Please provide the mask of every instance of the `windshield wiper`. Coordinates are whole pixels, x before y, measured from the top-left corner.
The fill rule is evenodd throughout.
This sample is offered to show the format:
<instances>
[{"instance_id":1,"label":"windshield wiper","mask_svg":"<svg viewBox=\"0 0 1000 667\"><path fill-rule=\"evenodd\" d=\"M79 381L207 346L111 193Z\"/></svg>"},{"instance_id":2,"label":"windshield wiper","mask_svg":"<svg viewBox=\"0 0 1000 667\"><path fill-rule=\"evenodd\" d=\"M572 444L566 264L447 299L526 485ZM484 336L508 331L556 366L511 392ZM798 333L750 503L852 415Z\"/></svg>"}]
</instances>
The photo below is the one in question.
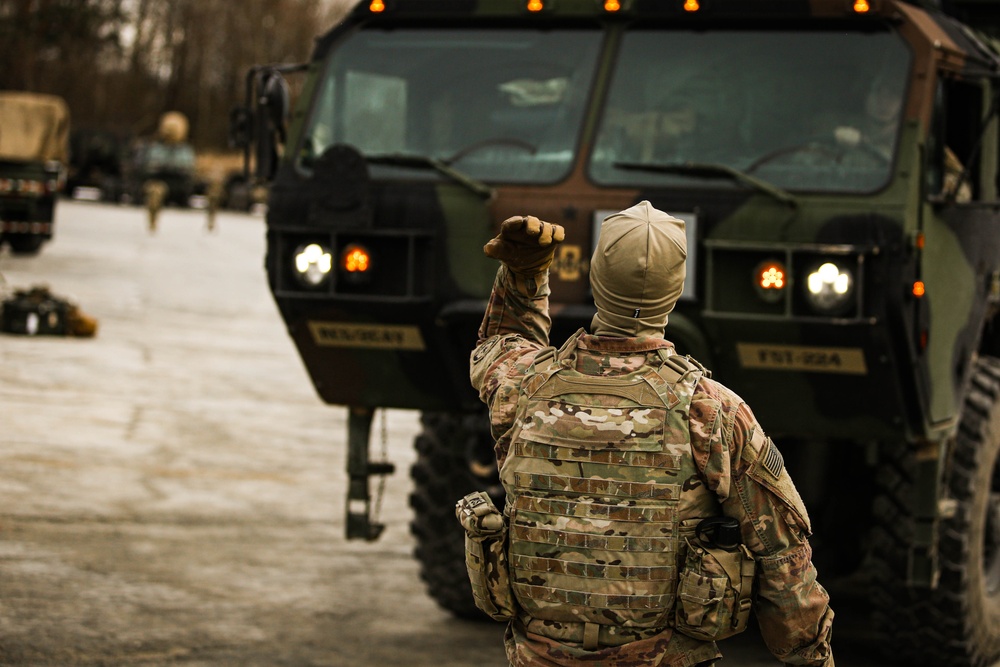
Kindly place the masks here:
<instances>
[{"instance_id":1,"label":"windshield wiper","mask_svg":"<svg viewBox=\"0 0 1000 667\"><path fill-rule=\"evenodd\" d=\"M699 163L695 162L667 163L614 162L613 166L619 169L708 178L727 178L739 183L747 185L774 198L783 203L793 207L798 205L796 198L788 192L769 183L730 166L718 163Z\"/></svg>"},{"instance_id":2,"label":"windshield wiper","mask_svg":"<svg viewBox=\"0 0 1000 667\"><path fill-rule=\"evenodd\" d=\"M495 189L453 168L440 159L416 154L392 153L391 154L365 155L365 159L368 163L381 165L419 169L432 169L457 182L484 199L492 199L495 195Z\"/></svg>"}]
</instances>

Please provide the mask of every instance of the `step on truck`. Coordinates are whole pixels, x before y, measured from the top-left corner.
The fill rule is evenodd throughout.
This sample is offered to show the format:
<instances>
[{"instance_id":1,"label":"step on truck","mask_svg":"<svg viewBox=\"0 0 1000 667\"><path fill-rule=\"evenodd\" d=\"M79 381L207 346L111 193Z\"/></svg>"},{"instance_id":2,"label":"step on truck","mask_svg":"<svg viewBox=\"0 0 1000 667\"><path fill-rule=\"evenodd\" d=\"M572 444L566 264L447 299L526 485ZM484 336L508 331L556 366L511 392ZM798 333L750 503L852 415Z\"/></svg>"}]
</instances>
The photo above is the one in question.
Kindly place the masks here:
<instances>
[{"instance_id":1,"label":"step on truck","mask_svg":"<svg viewBox=\"0 0 1000 667\"><path fill-rule=\"evenodd\" d=\"M64 100L58 96L16 91L0 91L0 245L7 244L15 254L31 255L37 253L43 244L53 237L54 213L58 194L65 184L69 147L69 110Z\"/></svg>"},{"instance_id":2,"label":"step on truck","mask_svg":"<svg viewBox=\"0 0 1000 667\"><path fill-rule=\"evenodd\" d=\"M962 0L939 4L885 0L364 0L338 25L318 39L309 63L254 67L248 75L247 107L234 111L233 126L256 176L269 186L266 263L269 288L321 399L349 408L347 536L374 540L381 531L370 479L393 470L369 454L373 411L382 407L422 412L411 498L416 551L431 596L458 616L476 615L465 578L461 535L452 515L455 500L474 488L499 493L486 415L468 380L468 362L497 266L481 250L508 216L530 214L566 227L551 270L553 342L588 324L594 311L587 268L602 217L644 199L686 221L689 251L684 294L670 320L666 336L746 399L781 450L813 517L815 559L824 578L860 582L870 597L871 623L888 658L908 665L984 667L1000 659L1000 200L1000 165L998 3Z\"/></svg>"}]
</instances>

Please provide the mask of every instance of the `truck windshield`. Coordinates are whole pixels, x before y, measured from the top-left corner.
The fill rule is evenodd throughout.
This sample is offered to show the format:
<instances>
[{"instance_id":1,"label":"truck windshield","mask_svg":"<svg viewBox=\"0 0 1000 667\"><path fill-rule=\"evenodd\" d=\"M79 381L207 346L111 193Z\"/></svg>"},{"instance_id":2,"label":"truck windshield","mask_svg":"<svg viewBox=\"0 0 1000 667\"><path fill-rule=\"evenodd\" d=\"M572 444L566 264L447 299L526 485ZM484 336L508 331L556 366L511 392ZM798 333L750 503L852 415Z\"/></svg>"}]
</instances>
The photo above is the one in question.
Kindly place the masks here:
<instances>
[{"instance_id":1,"label":"truck windshield","mask_svg":"<svg viewBox=\"0 0 1000 667\"><path fill-rule=\"evenodd\" d=\"M876 190L888 181L897 143L910 54L901 38L890 32L852 33L848 32L718 31L693 32L634 30L624 36L590 162L591 178L606 186L663 185L689 178L658 169L636 170L636 164L668 165L693 162L723 165L787 190L864 192Z\"/></svg>"},{"instance_id":2,"label":"truck windshield","mask_svg":"<svg viewBox=\"0 0 1000 667\"><path fill-rule=\"evenodd\" d=\"M332 145L347 142L369 156L402 155L435 159L475 179L514 182L553 182L566 175L571 167L602 36L600 30L590 30L398 29L390 31L358 31L341 44L331 59L300 148L300 165L306 169Z\"/></svg>"}]
</instances>

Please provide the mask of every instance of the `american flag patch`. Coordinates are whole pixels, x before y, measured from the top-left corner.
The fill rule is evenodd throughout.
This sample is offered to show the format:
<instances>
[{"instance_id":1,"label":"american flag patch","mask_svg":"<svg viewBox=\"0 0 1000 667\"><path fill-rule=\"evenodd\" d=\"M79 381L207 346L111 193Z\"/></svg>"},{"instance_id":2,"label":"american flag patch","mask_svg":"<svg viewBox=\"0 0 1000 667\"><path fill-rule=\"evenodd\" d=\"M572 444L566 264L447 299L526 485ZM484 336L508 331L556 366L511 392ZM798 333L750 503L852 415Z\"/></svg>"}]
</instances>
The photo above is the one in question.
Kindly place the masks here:
<instances>
[{"instance_id":1,"label":"american flag patch","mask_svg":"<svg viewBox=\"0 0 1000 667\"><path fill-rule=\"evenodd\" d=\"M761 454L761 466L776 478L779 478L783 470L783 458L772 440L768 439L766 448Z\"/></svg>"}]
</instances>

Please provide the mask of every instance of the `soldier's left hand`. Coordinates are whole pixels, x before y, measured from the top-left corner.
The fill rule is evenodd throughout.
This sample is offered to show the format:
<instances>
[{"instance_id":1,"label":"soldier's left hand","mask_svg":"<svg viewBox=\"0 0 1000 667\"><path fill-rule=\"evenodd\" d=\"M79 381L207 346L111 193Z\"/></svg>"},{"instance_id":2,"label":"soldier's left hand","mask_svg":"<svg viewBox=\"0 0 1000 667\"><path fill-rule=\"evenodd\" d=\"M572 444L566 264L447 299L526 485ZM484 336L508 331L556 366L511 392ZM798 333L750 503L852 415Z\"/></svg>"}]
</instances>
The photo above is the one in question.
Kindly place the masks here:
<instances>
[{"instance_id":1,"label":"soldier's left hand","mask_svg":"<svg viewBox=\"0 0 1000 667\"><path fill-rule=\"evenodd\" d=\"M565 239L565 230L561 225L545 222L534 216L514 216L501 223L500 233L484 246L484 253L489 257L500 260L512 271L526 275L535 275L546 270L552 261L556 245Z\"/></svg>"}]
</instances>

